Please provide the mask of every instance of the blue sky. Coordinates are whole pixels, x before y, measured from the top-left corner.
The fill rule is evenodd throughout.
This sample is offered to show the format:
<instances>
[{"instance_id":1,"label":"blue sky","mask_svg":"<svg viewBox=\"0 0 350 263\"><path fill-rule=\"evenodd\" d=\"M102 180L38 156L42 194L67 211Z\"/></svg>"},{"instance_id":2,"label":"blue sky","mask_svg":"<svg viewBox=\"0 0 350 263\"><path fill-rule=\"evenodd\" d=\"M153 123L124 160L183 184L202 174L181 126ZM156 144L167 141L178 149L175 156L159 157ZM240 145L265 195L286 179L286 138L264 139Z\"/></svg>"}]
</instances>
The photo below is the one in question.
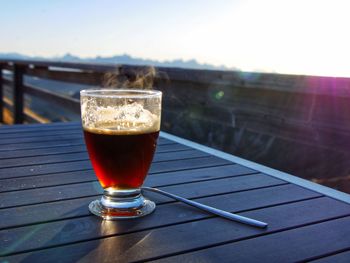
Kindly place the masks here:
<instances>
[{"instance_id":1,"label":"blue sky","mask_svg":"<svg viewBox=\"0 0 350 263\"><path fill-rule=\"evenodd\" d=\"M130 1L106 0L0 0L0 22L2 29L0 45L0 52L17 52L29 55L51 56L59 56L69 52L82 57L108 56L126 53L136 57L164 60L181 59L192 59L216 65L220 64L245 70L287 73L344 76L350 76L350 41L348 30L350 19L348 12L350 5L346 0L218 0L214 1L204 0L179 0L175 1L165 0Z\"/></svg>"}]
</instances>

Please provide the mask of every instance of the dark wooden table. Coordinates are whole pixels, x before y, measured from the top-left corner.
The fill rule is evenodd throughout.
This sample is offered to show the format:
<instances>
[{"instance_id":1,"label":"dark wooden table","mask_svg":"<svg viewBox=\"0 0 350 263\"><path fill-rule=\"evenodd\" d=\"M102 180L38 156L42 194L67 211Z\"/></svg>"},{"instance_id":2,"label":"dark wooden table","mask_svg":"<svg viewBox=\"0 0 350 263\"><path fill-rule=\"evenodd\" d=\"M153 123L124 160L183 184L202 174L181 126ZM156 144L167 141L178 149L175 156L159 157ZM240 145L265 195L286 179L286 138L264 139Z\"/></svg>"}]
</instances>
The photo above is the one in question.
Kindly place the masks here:
<instances>
[{"instance_id":1,"label":"dark wooden table","mask_svg":"<svg viewBox=\"0 0 350 263\"><path fill-rule=\"evenodd\" d=\"M158 204L153 214L140 219L117 221L103 221L89 213L87 204L101 195L102 190L93 173L84 145L80 123L58 123L47 125L0 126L0 246L1 262L126 262L133 261L188 262L292 262L301 261L330 262L350 262L350 200L348 195L212 149L163 133L159 141L159 145L146 184L216 207L268 222L268 229L259 229L219 218L156 194L146 194Z\"/></svg>"}]
</instances>

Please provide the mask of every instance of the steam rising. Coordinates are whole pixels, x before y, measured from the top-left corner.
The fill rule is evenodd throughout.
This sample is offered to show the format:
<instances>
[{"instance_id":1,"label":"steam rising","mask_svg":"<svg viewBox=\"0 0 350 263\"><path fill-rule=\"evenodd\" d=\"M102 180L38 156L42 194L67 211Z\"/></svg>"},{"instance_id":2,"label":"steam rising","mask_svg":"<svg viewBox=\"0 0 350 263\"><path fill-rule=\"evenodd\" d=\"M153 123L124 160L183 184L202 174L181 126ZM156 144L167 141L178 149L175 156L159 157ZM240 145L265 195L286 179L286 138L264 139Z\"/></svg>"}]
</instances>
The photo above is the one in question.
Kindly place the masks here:
<instances>
[{"instance_id":1,"label":"steam rising","mask_svg":"<svg viewBox=\"0 0 350 263\"><path fill-rule=\"evenodd\" d=\"M104 75L102 82L102 86L106 88L110 88L133 89L153 89L154 85L154 81L158 74L155 68L151 66L146 67L121 67L117 68L115 72L109 72Z\"/></svg>"}]
</instances>

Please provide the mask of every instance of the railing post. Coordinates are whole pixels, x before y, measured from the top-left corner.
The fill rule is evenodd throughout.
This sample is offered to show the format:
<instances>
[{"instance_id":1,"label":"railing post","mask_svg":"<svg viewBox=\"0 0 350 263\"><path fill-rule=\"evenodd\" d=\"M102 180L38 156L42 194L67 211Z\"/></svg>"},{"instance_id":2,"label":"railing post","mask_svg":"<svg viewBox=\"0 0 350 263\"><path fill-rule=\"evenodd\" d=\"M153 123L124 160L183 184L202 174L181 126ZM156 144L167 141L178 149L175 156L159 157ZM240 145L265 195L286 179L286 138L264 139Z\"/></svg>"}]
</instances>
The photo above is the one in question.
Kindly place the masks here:
<instances>
[{"instance_id":1,"label":"railing post","mask_svg":"<svg viewBox=\"0 0 350 263\"><path fill-rule=\"evenodd\" d=\"M23 109L24 108L23 103L24 105L23 96L23 79L24 67L16 64L14 64L13 67L13 88L14 118L14 122L15 124L19 124L23 123L24 118Z\"/></svg>"},{"instance_id":2,"label":"railing post","mask_svg":"<svg viewBox=\"0 0 350 263\"><path fill-rule=\"evenodd\" d=\"M2 64L0 64L0 122L4 122L4 82L2 81L3 77L2 68Z\"/></svg>"},{"instance_id":3,"label":"railing post","mask_svg":"<svg viewBox=\"0 0 350 263\"><path fill-rule=\"evenodd\" d=\"M0 123L4 122L3 121L3 109L4 105L3 100L3 79L2 64L0 64Z\"/></svg>"}]
</instances>

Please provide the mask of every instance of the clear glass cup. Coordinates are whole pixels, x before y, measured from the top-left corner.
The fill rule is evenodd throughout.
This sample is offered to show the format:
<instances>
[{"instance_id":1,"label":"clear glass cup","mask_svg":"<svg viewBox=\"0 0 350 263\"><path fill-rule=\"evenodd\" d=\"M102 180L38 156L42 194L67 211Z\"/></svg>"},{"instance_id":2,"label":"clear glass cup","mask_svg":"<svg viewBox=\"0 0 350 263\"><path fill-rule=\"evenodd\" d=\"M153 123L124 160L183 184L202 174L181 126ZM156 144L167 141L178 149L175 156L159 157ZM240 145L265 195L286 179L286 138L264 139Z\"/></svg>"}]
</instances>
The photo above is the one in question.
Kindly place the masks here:
<instances>
[{"instance_id":1,"label":"clear glass cup","mask_svg":"<svg viewBox=\"0 0 350 263\"><path fill-rule=\"evenodd\" d=\"M146 90L97 89L81 90L81 115L85 141L91 162L96 175L104 191L102 198L90 203L89 208L92 213L105 219L137 218L149 214L155 209L155 203L142 197L141 187L147 174L153 158L157 143L160 127L162 93L160 91Z\"/></svg>"}]
</instances>

